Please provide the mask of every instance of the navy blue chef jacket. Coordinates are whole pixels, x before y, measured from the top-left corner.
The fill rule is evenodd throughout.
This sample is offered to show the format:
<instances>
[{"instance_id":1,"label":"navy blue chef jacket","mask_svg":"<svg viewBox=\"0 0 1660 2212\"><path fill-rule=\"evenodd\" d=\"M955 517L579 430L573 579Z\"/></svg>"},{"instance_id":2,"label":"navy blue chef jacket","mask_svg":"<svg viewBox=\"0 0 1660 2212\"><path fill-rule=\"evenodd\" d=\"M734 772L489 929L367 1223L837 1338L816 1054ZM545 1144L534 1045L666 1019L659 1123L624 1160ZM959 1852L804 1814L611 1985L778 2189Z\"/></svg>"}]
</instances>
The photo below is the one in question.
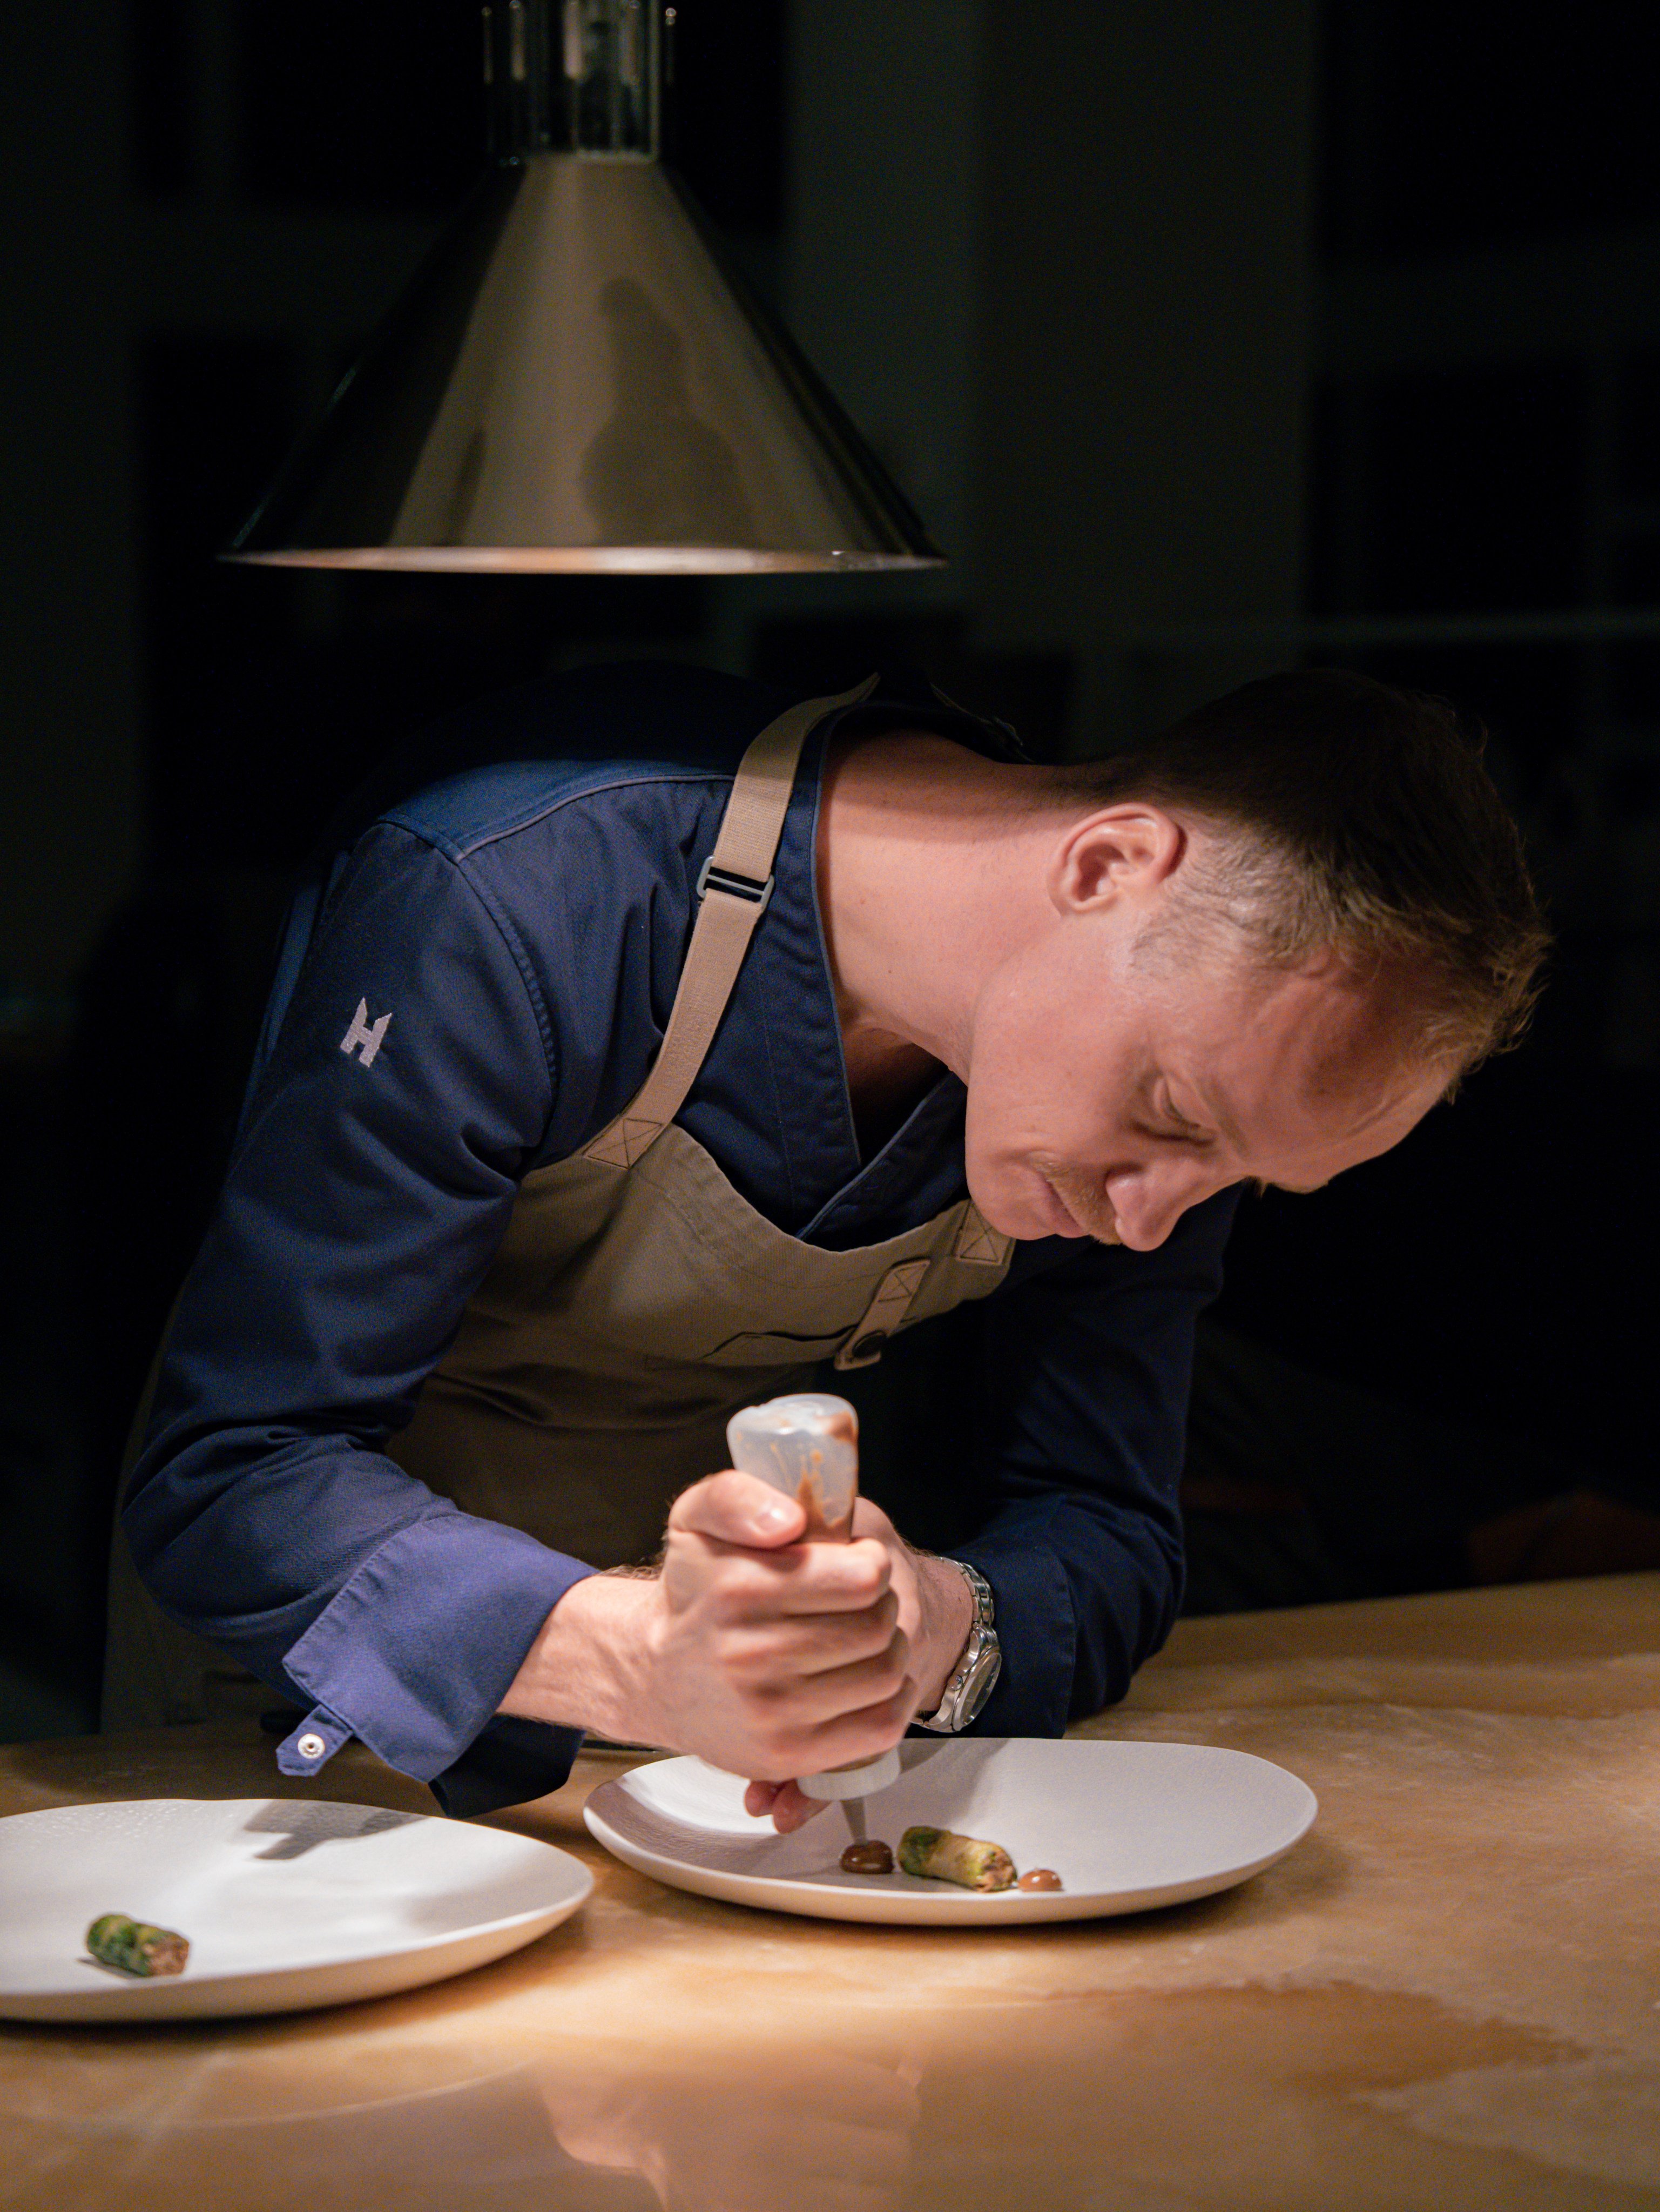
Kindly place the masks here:
<instances>
[{"instance_id":1,"label":"navy blue chef jacket","mask_svg":"<svg viewBox=\"0 0 1660 2212\"><path fill-rule=\"evenodd\" d=\"M385 1455L493 1258L524 1173L578 1152L635 1093L660 1045L695 913L695 889L745 744L791 700L763 686L702 671L658 665L595 668L506 694L442 726L389 803L362 805L295 902L223 1194L178 1308L123 1518L140 1572L165 1610L310 1710L278 1754L287 1771L312 1771L352 1735L462 1814L525 1799L560 1785L580 1741L577 1732L493 1716L550 1608L589 1568L509 1528L462 1513ZM1168 1632L1180 1594L1179 1472L1195 1316L1216 1290L1233 1193L1193 1210L1152 1255L1053 1238L1020 1243L1008 1279L984 1305L975 1439L991 1516L962 1551L994 1589L1005 1663L977 1733L1049 1735L1117 1698ZM785 827L772 897L709 1054L678 1119L752 1205L786 1233L833 1250L895 1237L964 1196L964 1086L943 1073L874 1158L859 1157L812 867L823 746L838 717L809 743ZM1009 732L894 685L857 713L900 726L930 726L990 756L1021 757Z\"/></svg>"}]
</instances>

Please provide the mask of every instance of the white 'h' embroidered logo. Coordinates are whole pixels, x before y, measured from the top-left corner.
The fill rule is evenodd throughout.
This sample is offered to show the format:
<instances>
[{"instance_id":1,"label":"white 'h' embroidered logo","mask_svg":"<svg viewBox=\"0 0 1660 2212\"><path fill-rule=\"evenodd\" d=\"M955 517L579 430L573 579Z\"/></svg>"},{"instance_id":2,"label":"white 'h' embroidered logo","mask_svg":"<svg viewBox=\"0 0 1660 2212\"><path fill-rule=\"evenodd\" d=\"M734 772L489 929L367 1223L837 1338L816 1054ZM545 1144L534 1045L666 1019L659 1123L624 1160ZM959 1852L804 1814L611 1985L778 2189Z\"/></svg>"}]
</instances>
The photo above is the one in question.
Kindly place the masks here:
<instances>
[{"instance_id":1,"label":"white 'h' embroidered logo","mask_svg":"<svg viewBox=\"0 0 1660 2212\"><path fill-rule=\"evenodd\" d=\"M372 1065L381 1046L392 1017L390 1011L371 1024L366 1000L360 999L354 1016L339 1048L348 1056L360 1047L360 1065L366 1068Z\"/></svg>"}]
</instances>

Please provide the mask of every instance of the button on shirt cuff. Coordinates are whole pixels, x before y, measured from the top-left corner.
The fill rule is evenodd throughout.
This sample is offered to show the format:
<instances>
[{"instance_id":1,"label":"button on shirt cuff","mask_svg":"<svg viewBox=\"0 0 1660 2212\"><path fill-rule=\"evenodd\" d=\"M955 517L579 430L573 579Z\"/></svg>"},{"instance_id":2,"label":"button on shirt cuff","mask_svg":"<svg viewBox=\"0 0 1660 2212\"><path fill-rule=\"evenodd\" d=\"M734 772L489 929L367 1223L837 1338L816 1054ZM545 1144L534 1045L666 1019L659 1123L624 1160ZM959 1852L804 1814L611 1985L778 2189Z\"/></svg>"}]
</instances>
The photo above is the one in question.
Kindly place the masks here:
<instances>
[{"instance_id":1,"label":"button on shirt cuff","mask_svg":"<svg viewBox=\"0 0 1660 2212\"><path fill-rule=\"evenodd\" d=\"M300 1726L277 1747L276 1762L280 1771L287 1775L305 1777L313 1775L350 1739L353 1732L348 1724L322 1705L314 1707Z\"/></svg>"},{"instance_id":2,"label":"button on shirt cuff","mask_svg":"<svg viewBox=\"0 0 1660 2212\"><path fill-rule=\"evenodd\" d=\"M315 1703L306 1719L278 1750L283 1772L312 1774L353 1735L389 1765L427 1783L456 1765L490 1722L551 1609L571 1587L594 1571L513 1529L451 1510L438 1511L395 1533L373 1553L284 1657L286 1674Z\"/></svg>"}]
</instances>

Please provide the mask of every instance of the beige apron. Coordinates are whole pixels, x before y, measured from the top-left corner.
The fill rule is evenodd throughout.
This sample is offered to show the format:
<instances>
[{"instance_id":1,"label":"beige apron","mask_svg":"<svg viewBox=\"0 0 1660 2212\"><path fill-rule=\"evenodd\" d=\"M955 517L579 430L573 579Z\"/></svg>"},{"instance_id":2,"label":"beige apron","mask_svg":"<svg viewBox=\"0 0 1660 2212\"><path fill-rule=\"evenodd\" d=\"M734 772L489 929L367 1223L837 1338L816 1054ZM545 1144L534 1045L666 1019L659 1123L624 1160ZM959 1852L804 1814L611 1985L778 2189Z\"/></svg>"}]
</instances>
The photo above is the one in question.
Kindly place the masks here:
<instances>
[{"instance_id":1,"label":"beige apron","mask_svg":"<svg viewBox=\"0 0 1660 2212\"><path fill-rule=\"evenodd\" d=\"M399 1465L468 1512L517 1527L558 1549L603 1568L655 1556L672 1498L690 1482L728 1463L724 1424L741 1405L805 1385L819 1364L868 1365L894 1332L992 1291L1006 1274L1012 1248L965 1200L905 1235L851 1251L827 1251L789 1237L742 1199L704 1148L673 1122L700 1068L770 892L772 870L803 744L825 714L867 696L875 679L851 693L795 706L754 738L744 756L700 890L696 921L663 1045L642 1090L584 1152L525 1176L498 1255L465 1310L454 1345L426 1381L412 1421L386 1448ZM134 1727L268 1702L270 1695L209 1646L168 1623L142 1588L119 1534L114 1546L105 1725Z\"/></svg>"}]
</instances>

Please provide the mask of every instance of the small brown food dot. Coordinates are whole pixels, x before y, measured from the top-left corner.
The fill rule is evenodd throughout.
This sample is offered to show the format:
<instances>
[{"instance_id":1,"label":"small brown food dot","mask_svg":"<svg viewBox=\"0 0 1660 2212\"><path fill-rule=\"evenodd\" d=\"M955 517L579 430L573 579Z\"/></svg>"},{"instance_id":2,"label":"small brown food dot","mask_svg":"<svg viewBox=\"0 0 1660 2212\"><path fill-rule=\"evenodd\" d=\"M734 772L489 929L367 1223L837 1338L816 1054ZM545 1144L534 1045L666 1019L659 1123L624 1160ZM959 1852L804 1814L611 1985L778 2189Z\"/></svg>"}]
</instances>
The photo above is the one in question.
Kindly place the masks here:
<instances>
[{"instance_id":1,"label":"small brown food dot","mask_svg":"<svg viewBox=\"0 0 1660 2212\"><path fill-rule=\"evenodd\" d=\"M892 1849L884 1840L853 1841L844 1849L839 1863L841 1869L848 1873L873 1875L891 1874L894 1870L894 1862Z\"/></svg>"},{"instance_id":2,"label":"small brown food dot","mask_svg":"<svg viewBox=\"0 0 1660 2212\"><path fill-rule=\"evenodd\" d=\"M1060 1876L1053 1870L1046 1868L1038 1868L1030 1869L1020 1876L1015 1886L1021 1890L1030 1892L1058 1892L1063 1887Z\"/></svg>"}]
</instances>

